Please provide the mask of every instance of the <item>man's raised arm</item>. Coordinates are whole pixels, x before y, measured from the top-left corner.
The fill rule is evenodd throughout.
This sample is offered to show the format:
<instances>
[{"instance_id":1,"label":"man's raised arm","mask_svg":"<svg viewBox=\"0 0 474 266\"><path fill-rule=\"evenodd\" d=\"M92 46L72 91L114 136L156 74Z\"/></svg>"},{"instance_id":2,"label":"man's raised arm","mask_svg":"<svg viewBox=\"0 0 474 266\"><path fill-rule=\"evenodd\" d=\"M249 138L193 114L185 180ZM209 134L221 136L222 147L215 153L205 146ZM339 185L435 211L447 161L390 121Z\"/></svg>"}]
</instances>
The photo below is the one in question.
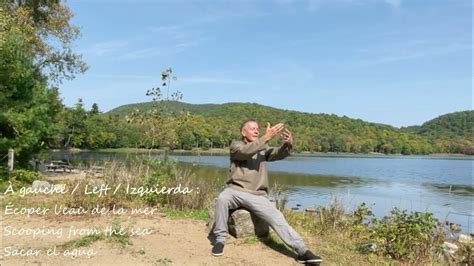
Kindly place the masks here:
<instances>
[{"instance_id":1,"label":"man's raised arm","mask_svg":"<svg viewBox=\"0 0 474 266\"><path fill-rule=\"evenodd\" d=\"M280 146L275 148L271 148L267 150L266 155L267 161L272 161L284 159L290 155L292 148L293 140L292 135L290 131L286 129L284 129L283 134L283 144Z\"/></svg>"},{"instance_id":2,"label":"man's raised arm","mask_svg":"<svg viewBox=\"0 0 474 266\"><path fill-rule=\"evenodd\" d=\"M261 137L255 141L247 143L245 143L241 141L236 141L231 144L230 149L230 153L231 159L236 160L246 160L250 158L255 154L260 151L266 149L266 143L264 137Z\"/></svg>"},{"instance_id":3,"label":"man's raised arm","mask_svg":"<svg viewBox=\"0 0 474 266\"><path fill-rule=\"evenodd\" d=\"M255 154L260 151L264 150L267 148L266 144L274 137L283 130L283 124L279 122L276 126L271 127L269 123L267 123L267 127L265 135L253 141L244 140L246 142L239 141L233 142L230 147L230 153L231 159L236 160L246 160L250 158ZM246 133L241 133L244 134L244 138Z\"/></svg>"}]
</instances>

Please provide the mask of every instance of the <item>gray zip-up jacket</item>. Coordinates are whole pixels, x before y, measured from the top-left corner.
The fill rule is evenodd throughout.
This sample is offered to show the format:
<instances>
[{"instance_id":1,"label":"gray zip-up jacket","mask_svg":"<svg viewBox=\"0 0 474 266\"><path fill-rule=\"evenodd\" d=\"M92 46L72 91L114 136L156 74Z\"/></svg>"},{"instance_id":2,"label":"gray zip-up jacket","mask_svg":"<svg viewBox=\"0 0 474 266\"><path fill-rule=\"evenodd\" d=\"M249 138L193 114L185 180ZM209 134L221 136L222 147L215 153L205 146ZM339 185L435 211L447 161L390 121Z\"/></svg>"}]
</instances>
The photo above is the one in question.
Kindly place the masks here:
<instances>
[{"instance_id":1,"label":"gray zip-up jacket","mask_svg":"<svg viewBox=\"0 0 474 266\"><path fill-rule=\"evenodd\" d=\"M283 159L290 155L292 146L287 144L286 143L278 147L272 148L265 142L263 137L261 137L255 141L246 144L242 141L234 141L230 147L230 175L227 184L234 189L247 192L258 195L266 195L268 191L268 185L267 162Z\"/></svg>"}]
</instances>

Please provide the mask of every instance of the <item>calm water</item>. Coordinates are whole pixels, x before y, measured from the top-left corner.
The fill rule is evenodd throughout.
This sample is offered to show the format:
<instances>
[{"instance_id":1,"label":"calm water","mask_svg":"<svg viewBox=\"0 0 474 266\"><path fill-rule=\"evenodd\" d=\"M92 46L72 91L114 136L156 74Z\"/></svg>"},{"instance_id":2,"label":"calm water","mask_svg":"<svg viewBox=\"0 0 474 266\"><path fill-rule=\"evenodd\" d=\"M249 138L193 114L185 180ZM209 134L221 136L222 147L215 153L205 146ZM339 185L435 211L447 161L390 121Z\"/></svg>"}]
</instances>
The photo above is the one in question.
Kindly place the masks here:
<instances>
[{"instance_id":1,"label":"calm water","mask_svg":"<svg viewBox=\"0 0 474 266\"><path fill-rule=\"evenodd\" d=\"M388 214L392 207L396 207L413 211L427 211L432 212L440 219L461 224L464 232L474 232L474 217L473 202L474 198L473 175L473 169L474 159L470 158L443 158L423 156L385 156L381 157L361 156L292 156L284 160L269 163L270 177L270 183L277 182L285 186L289 201L287 207L291 208L301 204L300 209L321 205L327 206L333 197L338 197L350 210L363 202L367 203L377 216L381 217ZM201 178L217 178L224 182L229 164L229 156L223 156L171 155L171 157L183 163L183 167L189 167ZM73 159L91 161L121 159L128 155L123 153L77 153L69 155ZM52 156L58 160L61 155L53 152Z\"/></svg>"}]
</instances>

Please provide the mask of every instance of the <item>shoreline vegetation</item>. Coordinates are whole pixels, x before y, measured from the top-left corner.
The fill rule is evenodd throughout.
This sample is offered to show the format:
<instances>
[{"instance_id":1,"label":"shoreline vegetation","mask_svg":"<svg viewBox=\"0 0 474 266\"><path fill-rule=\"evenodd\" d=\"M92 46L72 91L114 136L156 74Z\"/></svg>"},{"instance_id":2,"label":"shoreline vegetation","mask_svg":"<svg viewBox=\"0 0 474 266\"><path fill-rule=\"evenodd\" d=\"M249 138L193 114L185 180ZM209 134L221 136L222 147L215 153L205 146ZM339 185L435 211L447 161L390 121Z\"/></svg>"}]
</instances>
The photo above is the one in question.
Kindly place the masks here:
<instances>
[{"instance_id":1,"label":"shoreline vegetation","mask_svg":"<svg viewBox=\"0 0 474 266\"><path fill-rule=\"evenodd\" d=\"M101 217L107 217L118 209L145 208L146 212L184 220L180 223L188 224L186 235L201 229L201 225L190 221L195 219L204 221L208 219L208 210L222 185L214 181L205 181L196 177L192 172L181 169L175 160L168 160L166 156L162 160L140 159L134 158L124 162L113 161L107 165L102 173L86 171L77 172L76 178L61 178L61 174L43 174L22 170L16 170L10 179L13 192L4 194L10 184L2 181L2 205L13 205L17 208L39 207L54 210L57 206L70 211L56 216L53 211L46 215L31 215L40 219L67 221L74 217L74 221L81 221L96 217L89 212L73 215L76 208L83 210L95 210L102 213ZM375 218L370 208L363 204L359 205L354 211L348 211L336 197L330 204L301 212L285 209L286 198L282 187L274 184L269 195L284 214L290 224L300 232L310 246L319 252L326 262L340 264L421 264L428 263L436 265L449 264L463 264L472 265L474 261L474 245L471 238L466 244L458 241L449 225L435 219L432 213L424 212L409 212L394 208L389 216L382 218ZM101 193L82 193L92 186L110 187L111 191L123 184L139 187L148 188L159 186L170 188L177 187L189 187L200 193L178 193L174 194L148 193L141 195L133 195L121 189L112 194L104 195L105 188ZM123 246L133 246L134 242L139 241L135 235L125 234L99 234L66 241L59 246L76 247L91 245L95 242L102 243L113 243ZM58 194L48 195L34 194L20 195L21 188L30 187L35 180L41 180L56 186L78 189L71 194ZM242 240L245 245L257 245L261 242L275 253L289 251L273 233L268 239L246 239ZM141 223L145 219L156 219L155 215L133 216L135 223ZM125 226L116 221L109 225L118 228ZM6 223L15 216L4 216ZM449 245L455 245L457 249L449 249ZM177 232L169 234L172 239ZM207 237L203 234L199 239Z\"/></svg>"},{"instance_id":2,"label":"shoreline vegetation","mask_svg":"<svg viewBox=\"0 0 474 266\"><path fill-rule=\"evenodd\" d=\"M57 152L66 151L71 153L84 152L102 152L106 153L108 152L112 153L116 152L133 153L144 153L163 154L165 151L171 154L180 154L205 155L229 155L229 149L227 148L199 149L184 150L182 149L158 149L136 148L117 148L95 149L87 149L71 148L66 150L56 149L50 149L51 152ZM400 153L392 154L388 154L377 152L362 153L344 152L316 152L302 151L300 152L292 152L292 155L297 156L359 156L382 157L391 157L395 156L412 157L425 157L454 158L459 158L474 159L474 155L458 153L443 153L421 154L404 154Z\"/></svg>"},{"instance_id":3,"label":"shoreline vegetation","mask_svg":"<svg viewBox=\"0 0 474 266\"><path fill-rule=\"evenodd\" d=\"M166 149L157 149L135 148L122 148L90 149L71 148L66 150L54 149L48 150L51 152L59 152L64 151L72 153L86 152L121 153L143 153L162 154L166 151L172 154L208 155L228 155L229 151L228 148L216 148L204 150L202 149L193 149L189 150L177 149L172 150ZM293 152L291 156L299 156L344 157L356 156L359 157L379 157L383 158L400 156L403 157L417 157L450 158L469 159L474 160L474 156L465 154L436 153L425 155L420 154L416 155L412 154L410 155L400 154L387 154L375 152L365 153L335 152L304 152Z\"/></svg>"}]
</instances>

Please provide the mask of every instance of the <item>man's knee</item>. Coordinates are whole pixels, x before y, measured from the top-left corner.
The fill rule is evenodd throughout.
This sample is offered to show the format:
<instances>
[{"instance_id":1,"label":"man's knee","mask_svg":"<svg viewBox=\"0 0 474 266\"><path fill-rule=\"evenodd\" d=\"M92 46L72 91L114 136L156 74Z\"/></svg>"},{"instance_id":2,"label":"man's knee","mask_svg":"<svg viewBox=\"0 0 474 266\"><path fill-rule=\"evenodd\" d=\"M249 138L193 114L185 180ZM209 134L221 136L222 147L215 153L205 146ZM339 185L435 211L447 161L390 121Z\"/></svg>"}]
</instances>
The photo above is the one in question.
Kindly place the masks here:
<instances>
[{"instance_id":1,"label":"man's knee","mask_svg":"<svg viewBox=\"0 0 474 266\"><path fill-rule=\"evenodd\" d=\"M288 224L282 212L281 212L273 206L269 205L265 207L267 208L263 208L256 213L257 216L261 216L259 217L264 220L268 223L273 226L285 226Z\"/></svg>"},{"instance_id":2,"label":"man's knee","mask_svg":"<svg viewBox=\"0 0 474 266\"><path fill-rule=\"evenodd\" d=\"M282 213L278 211L273 217L274 219L274 224L277 226L284 226L288 225L288 221L287 223L286 219Z\"/></svg>"},{"instance_id":3,"label":"man's knee","mask_svg":"<svg viewBox=\"0 0 474 266\"><path fill-rule=\"evenodd\" d=\"M216 200L216 206L225 205L227 206L232 199L232 195L226 191L224 189L224 191L220 193Z\"/></svg>"}]
</instances>

